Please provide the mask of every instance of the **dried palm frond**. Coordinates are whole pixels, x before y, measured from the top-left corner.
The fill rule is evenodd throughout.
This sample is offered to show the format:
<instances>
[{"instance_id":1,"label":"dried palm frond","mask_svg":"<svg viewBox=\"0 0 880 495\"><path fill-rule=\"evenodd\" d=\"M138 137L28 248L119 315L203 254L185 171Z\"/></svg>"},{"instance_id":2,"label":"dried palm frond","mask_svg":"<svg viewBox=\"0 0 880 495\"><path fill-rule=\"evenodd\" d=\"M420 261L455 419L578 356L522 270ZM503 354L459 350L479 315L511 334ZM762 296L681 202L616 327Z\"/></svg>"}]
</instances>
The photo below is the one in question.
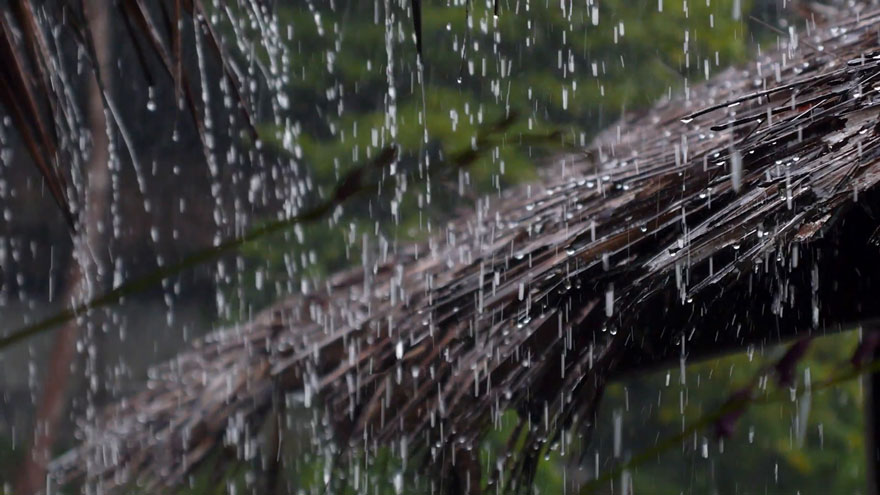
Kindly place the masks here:
<instances>
[{"instance_id":1,"label":"dried palm frond","mask_svg":"<svg viewBox=\"0 0 880 495\"><path fill-rule=\"evenodd\" d=\"M582 154L559 157L541 183L513 190L499 200L481 200L473 214L448 225L441 237L364 260L364 268L332 277L323 290L281 301L249 323L213 334L152 373L145 391L110 407L97 423L84 428L81 446L56 461L54 473L59 481L82 477L111 489L134 479L153 487L180 484L199 462L238 432L256 429L279 391L301 391L308 400L321 400L330 414L337 445L365 449L405 441L410 452L420 453L448 491L479 491L479 460L471 453L500 414L513 408L521 418L508 455L500 454L491 481L508 489L529 481L540 458L566 429L591 429L605 382L618 376L681 359L696 359L754 343L771 343L797 334L840 329L853 322L880 319L880 265L877 261L880 193L880 10L861 10L810 32L809 45L790 40L746 69L732 69L688 91L688 98L662 103L646 114L612 127Z\"/></svg>"},{"instance_id":2,"label":"dried palm frond","mask_svg":"<svg viewBox=\"0 0 880 495\"><path fill-rule=\"evenodd\" d=\"M81 76L66 73L65 47L72 41L85 56L88 78L94 77L100 88L105 107L117 126L123 126L120 113L104 83L106 76L97 62L90 21L92 10L104 8L103 2L33 2L29 0L10 0L0 15L0 103L12 122L27 150L71 228L76 228L76 201L71 199L68 185L77 139L67 137L82 127L68 78ZM205 38L229 82L230 91L244 113L252 135L256 136L248 105L243 98L234 61L225 53L199 0L163 0L159 2L147 2L143 0L118 0L113 13L120 17L128 35L124 41L133 47L150 87L155 83L148 60L155 59L170 78L175 88L176 102L185 103L204 143L203 111L193 98L194 88L183 62L182 26L194 24L185 20L194 19L205 33Z\"/></svg>"}]
</instances>

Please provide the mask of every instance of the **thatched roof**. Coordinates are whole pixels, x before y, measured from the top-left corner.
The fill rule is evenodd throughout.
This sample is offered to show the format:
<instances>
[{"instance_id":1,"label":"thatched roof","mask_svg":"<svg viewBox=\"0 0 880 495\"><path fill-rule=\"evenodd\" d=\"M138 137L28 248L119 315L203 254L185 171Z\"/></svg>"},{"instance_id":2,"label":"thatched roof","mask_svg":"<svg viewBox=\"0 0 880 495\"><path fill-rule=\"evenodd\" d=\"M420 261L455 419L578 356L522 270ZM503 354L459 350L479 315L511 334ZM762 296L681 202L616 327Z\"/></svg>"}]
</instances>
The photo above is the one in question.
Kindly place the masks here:
<instances>
[{"instance_id":1,"label":"thatched roof","mask_svg":"<svg viewBox=\"0 0 880 495\"><path fill-rule=\"evenodd\" d=\"M512 190L500 200L489 198L470 216L457 220L431 241L365 260L365 268L332 277L323 291L279 302L247 324L213 334L172 361L155 369L144 391L109 408L99 423L85 428L81 446L56 462L55 474L64 480L82 474L108 488L136 478L153 486L177 484L231 432L260 424L278 391L298 391L326 405L338 445L369 449L406 440L410 452L420 453L449 490L475 489L478 461L470 452L505 409L518 410L527 440L502 460L496 477L506 483L527 481L541 455L565 428L590 428L605 383L615 377L684 358L694 359L755 343L773 343L797 334L829 331L880 318L876 237L880 171L880 10L850 14L830 27L815 27L744 68L729 70L707 83L688 89L689 98L663 103L645 115L613 126L582 154L564 156L549 165L541 183Z\"/></svg>"}]
</instances>

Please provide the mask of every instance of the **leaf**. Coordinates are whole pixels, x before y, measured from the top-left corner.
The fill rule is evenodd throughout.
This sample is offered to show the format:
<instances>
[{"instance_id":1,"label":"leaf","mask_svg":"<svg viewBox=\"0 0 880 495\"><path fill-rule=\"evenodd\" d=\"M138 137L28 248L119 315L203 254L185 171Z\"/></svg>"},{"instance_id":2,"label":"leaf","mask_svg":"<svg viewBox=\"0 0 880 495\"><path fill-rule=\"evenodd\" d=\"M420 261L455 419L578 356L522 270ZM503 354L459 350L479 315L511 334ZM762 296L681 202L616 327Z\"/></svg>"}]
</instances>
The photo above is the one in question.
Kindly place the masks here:
<instances>
[{"instance_id":1,"label":"leaf","mask_svg":"<svg viewBox=\"0 0 880 495\"><path fill-rule=\"evenodd\" d=\"M66 184L64 178L58 171L55 165L56 147L54 140L42 118L36 95L29 82L33 77L17 50L11 28L5 17L0 16L0 63L5 68L0 74L0 100L7 109L38 170L43 177L51 194L61 210L69 227L75 231L75 222L73 213L66 195ZM26 38L36 40L37 34L32 32ZM26 26L25 32L29 31Z\"/></svg>"},{"instance_id":2,"label":"leaf","mask_svg":"<svg viewBox=\"0 0 880 495\"><path fill-rule=\"evenodd\" d=\"M200 0L193 0L191 7L193 15L198 14L201 23L208 33L208 39L211 43L224 69L224 73L231 84L231 90L239 103L239 108L245 116L252 139L256 140L258 135L254 121L249 111L249 107L243 97L240 88L240 84L233 71L228 57L219 42L213 27L207 20L208 17Z\"/></svg>"}]
</instances>

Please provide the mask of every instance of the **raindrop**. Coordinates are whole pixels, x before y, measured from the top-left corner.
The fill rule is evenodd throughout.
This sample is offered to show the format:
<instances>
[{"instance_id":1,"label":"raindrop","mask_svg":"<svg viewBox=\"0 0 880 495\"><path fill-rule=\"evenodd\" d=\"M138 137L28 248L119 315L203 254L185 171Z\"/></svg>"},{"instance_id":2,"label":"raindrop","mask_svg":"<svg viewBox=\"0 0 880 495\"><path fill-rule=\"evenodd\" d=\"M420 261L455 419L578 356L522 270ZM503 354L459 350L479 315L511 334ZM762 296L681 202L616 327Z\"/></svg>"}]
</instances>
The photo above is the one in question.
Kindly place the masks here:
<instances>
[{"instance_id":1,"label":"raindrop","mask_svg":"<svg viewBox=\"0 0 880 495\"><path fill-rule=\"evenodd\" d=\"M404 481L402 472L399 471L394 474L393 478L393 482L395 493L399 495L403 493L403 489Z\"/></svg>"},{"instance_id":2,"label":"raindrop","mask_svg":"<svg viewBox=\"0 0 880 495\"><path fill-rule=\"evenodd\" d=\"M742 154L738 151L734 151L731 156L731 181L732 187L735 192L739 192L742 184Z\"/></svg>"},{"instance_id":3,"label":"raindrop","mask_svg":"<svg viewBox=\"0 0 880 495\"><path fill-rule=\"evenodd\" d=\"M156 98L156 91L154 86L150 86L148 89L148 100L146 105L147 111L153 112L157 109Z\"/></svg>"},{"instance_id":4,"label":"raindrop","mask_svg":"<svg viewBox=\"0 0 880 495\"><path fill-rule=\"evenodd\" d=\"M609 284L605 294L605 311L606 317L611 317L614 312L614 288L613 284Z\"/></svg>"}]
</instances>

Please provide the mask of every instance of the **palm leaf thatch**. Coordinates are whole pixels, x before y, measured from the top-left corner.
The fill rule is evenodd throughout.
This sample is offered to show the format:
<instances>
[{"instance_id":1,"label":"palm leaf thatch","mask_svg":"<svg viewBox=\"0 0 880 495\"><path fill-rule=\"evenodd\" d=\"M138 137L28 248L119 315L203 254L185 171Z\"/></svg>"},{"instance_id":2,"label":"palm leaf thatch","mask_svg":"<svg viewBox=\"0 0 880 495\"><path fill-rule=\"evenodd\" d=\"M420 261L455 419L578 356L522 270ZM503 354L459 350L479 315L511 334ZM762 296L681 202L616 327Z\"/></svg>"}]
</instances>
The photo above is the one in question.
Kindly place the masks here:
<instances>
[{"instance_id":1,"label":"palm leaf thatch","mask_svg":"<svg viewBox=\"0 0 880 495\"><path fill-rule=\"evenodd\" d=\"M10 0L0 15L0 62L4 69L0 73L0 104L11 119L22 141L71 229L77 229L78 208L74 192L69 187L72 165L83 158L76 156L80 129L84 126L77 110L76 95L69 90L70 81L63 78L79 77L64 69L71 55L65 52L65 46L76 46L80 51L75 57L83 56L86 76L97 81L106 111L112 116L115 126L123 127L122 116L104 85L104 75L98 64L90 22L95 9L108 8L101 2L88 2ZM224 51L200 0L164 0L156 3L139 0L119 0L113 2L115 19L124 25L128 43L133 47L147 82L152 86L155 82L152 67L159 66L173 82L177 104L187 108L206 147L203 111L193 94L199 89L192 82L183 62L186 55L182 42L182 28L194 22L183 22L193 18L204 31L210 54L215 56L229 82L230 91L244 113L252 135L256 135L247 105L241 93L239 71L234 61Z\"/></svg>"},{"instance_id":2,"label":"palm leaf thatch","mask_svg":"<svg viewBox=\"0 0 880 495\"><path fill-rule=\"evenodd\" d=\"M508 455L500 454L491 482L510 489L529 480L540 458L565 431L590 431L605 383L615 377L684 359L697 359L751 344L773 343L796 335L835 330L880 319L877 206L880 199L880 10L855 9L796 39L783 40L778 50L689 90L687 99L664 102L643 116L615 125L581 153L558 157L540 183L510 191L503 198L482 200L472 215L450 223L440 237L390 253L377 252L359 269L332 277L322 290L279 302L248 323L213 334L152 372L144 391L108 408L97 423L84 427L81 446L56 461L54 473L59 481L84 477L109 489L136 480L150 487L175 485L235 433L257 428L280 391L297 391L325 405L339 451L407 443L409 452L419 454L447 490L479 492L480 467L471 450L506 409L519 412L520 423Z\"/></svg>"}]
</instances>

